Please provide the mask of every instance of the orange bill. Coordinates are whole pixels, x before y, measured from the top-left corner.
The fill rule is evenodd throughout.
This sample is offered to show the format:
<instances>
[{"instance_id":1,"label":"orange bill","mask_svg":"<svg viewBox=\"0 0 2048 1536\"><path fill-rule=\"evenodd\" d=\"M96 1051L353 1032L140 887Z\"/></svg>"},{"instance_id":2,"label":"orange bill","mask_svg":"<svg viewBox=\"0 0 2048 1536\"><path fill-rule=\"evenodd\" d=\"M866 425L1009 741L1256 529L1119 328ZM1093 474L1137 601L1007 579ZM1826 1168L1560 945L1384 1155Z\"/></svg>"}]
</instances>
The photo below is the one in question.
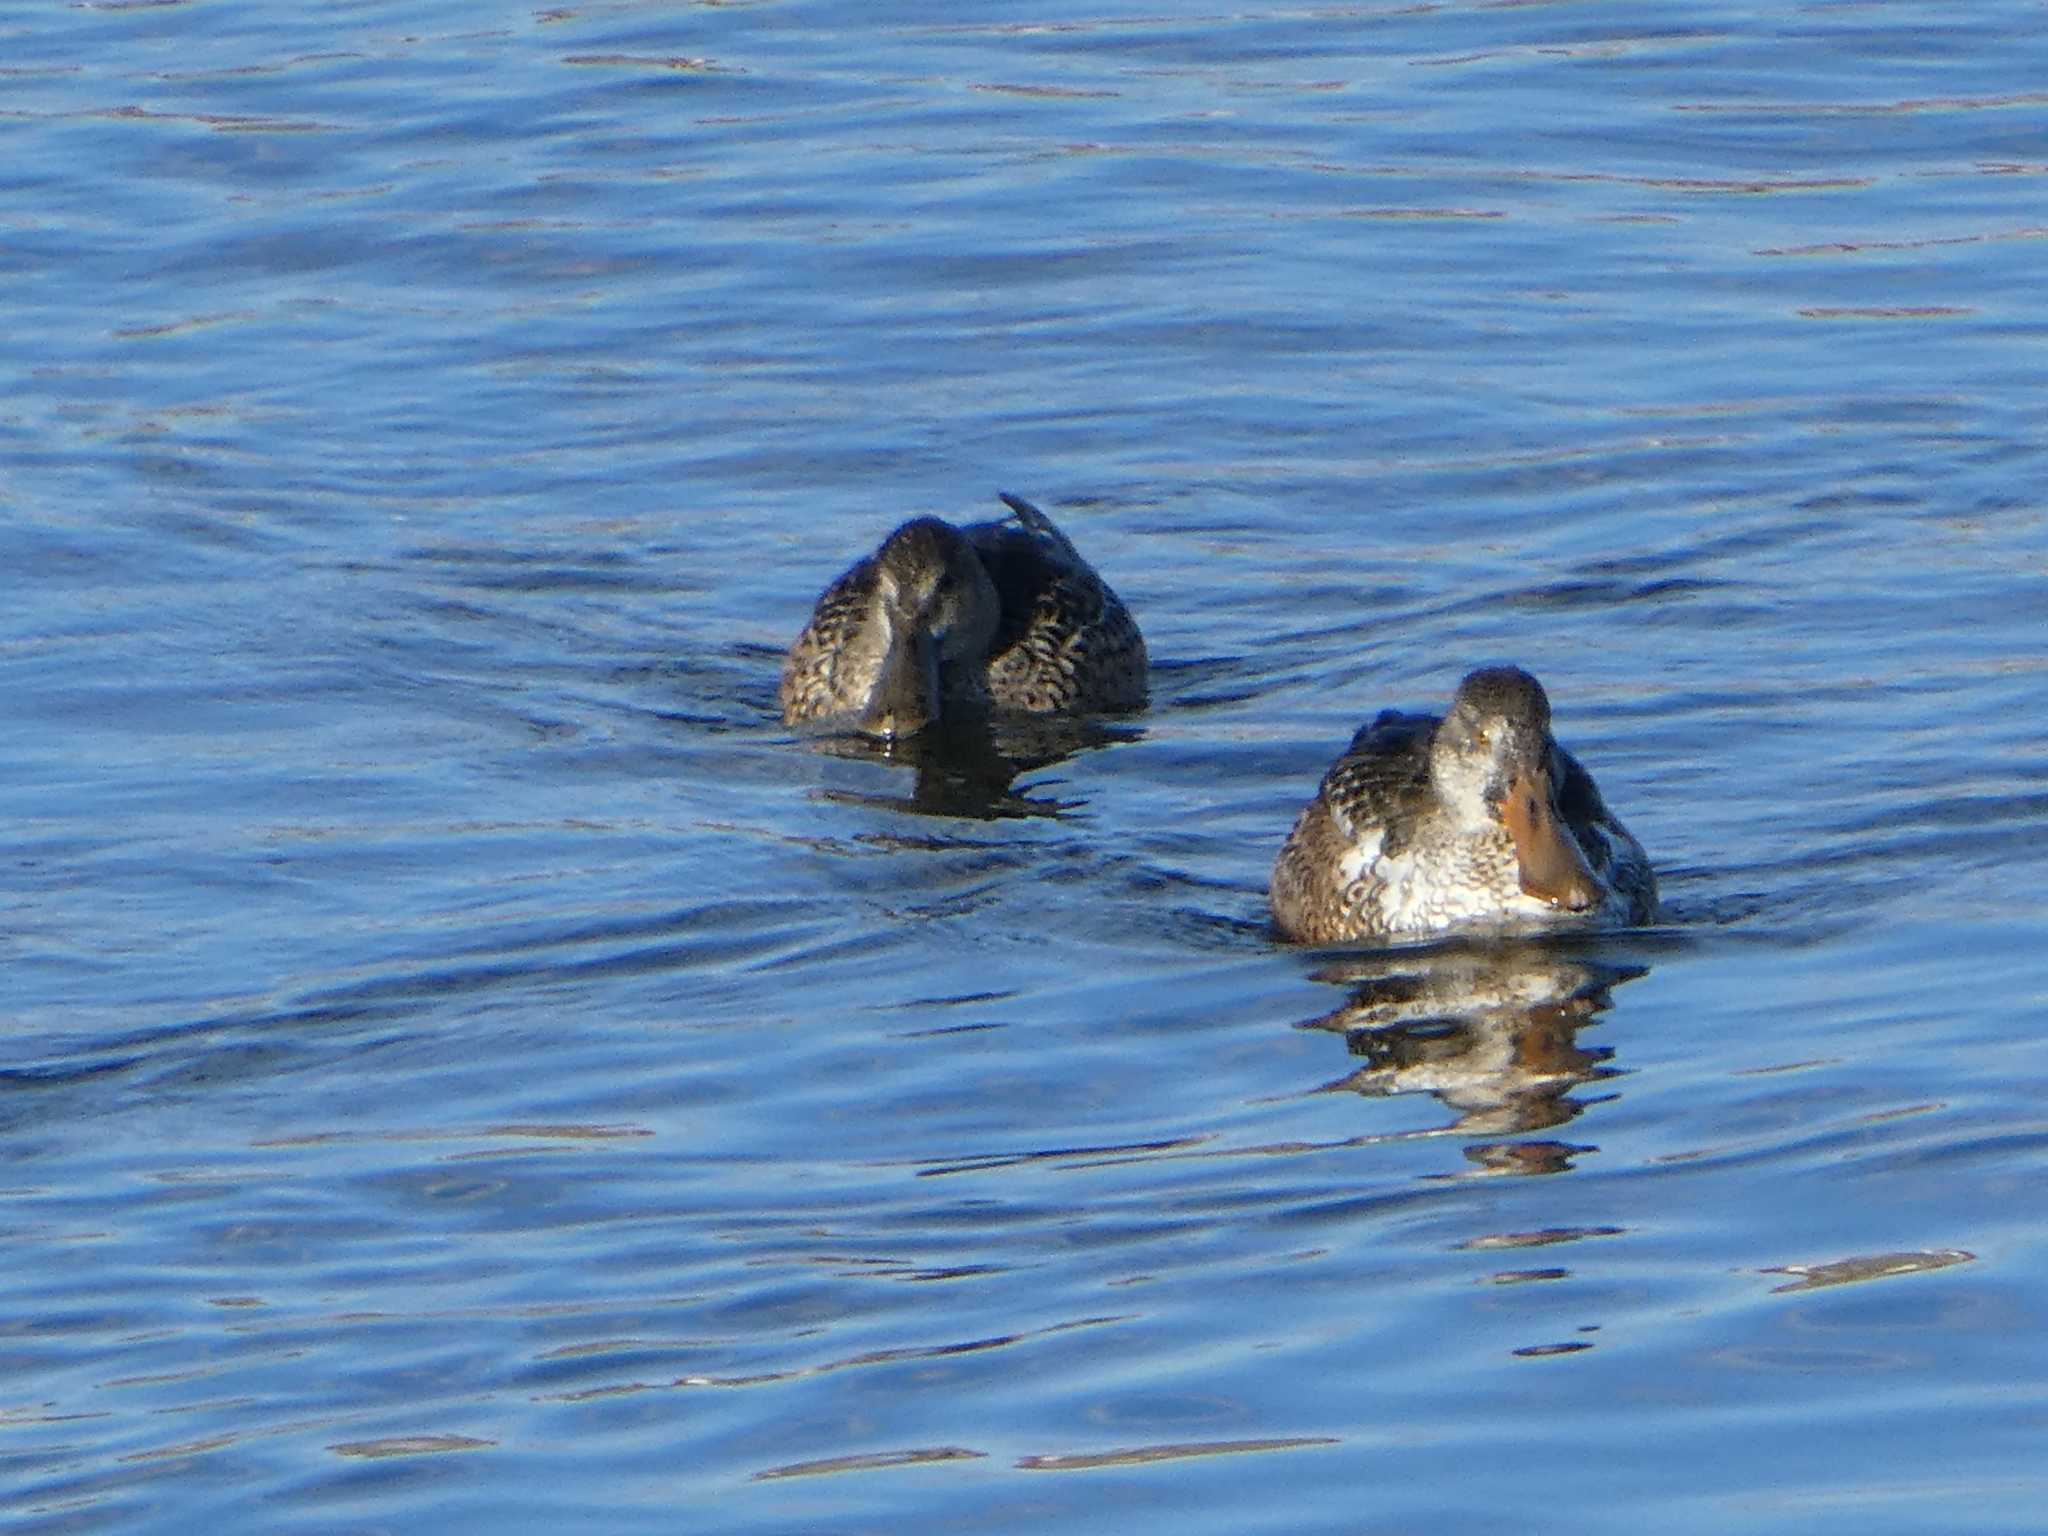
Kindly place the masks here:
<instances>
[{"instance_id":1,"label":"orange bill","mask_svg":"<svg viewBox=\"0 0 2048 1536\"><path fill-rule=\"evenodd\" d=\"M1601 890L1575 839L1559 819L1553 805L1549 775L1543 768L1534 768L1515 775L1501 811L1517 853L1521 891L1562 910L1583 911L1599 905Z\"/></svg>"}]
</instances>

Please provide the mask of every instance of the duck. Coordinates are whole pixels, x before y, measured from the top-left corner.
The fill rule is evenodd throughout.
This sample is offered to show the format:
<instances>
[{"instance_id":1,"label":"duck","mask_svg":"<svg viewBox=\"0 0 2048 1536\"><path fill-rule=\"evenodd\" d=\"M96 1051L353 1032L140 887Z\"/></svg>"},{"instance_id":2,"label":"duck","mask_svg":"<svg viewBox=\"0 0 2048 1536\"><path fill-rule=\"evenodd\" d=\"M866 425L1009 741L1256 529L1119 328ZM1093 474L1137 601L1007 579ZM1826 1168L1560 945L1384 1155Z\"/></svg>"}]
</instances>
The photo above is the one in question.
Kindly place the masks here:
<instances>
[{"instance_id":1,"label":"duck","mask_svg":"<svg viewBox=\"0 0 2048 1536\"><path fill-rule=\"evenodd\" d=\"M994 713L1053 717L1135 711L1147 703L1148 659L1142 635L1122 601L1042 509L1007 492L999 494L1008 516L960 527L931 515L909 519L827 586L783 663L778 697L785 724L825 726L891 741L912 737L935 726L984 719Z\"/></svg>"},{"instance_id":2,"label":"duck","mask_svg":"<svg viewBox=\"0 0 2048 1536\"><path fill-rule=\"evenodd\" d=\"M1275 928L1286 939L1319 944L1422 937L1468 928L1515 930L1649 923L1657 910L1656 876L1641 846L1607 807L1591 775L1552 736L1550 701L1539 681L1519 666L1486 666L1463 677L1444 716L1387 710L1357 731L1293 826L1272 872L1270 896Z\"/></svg>"}]
</instances>

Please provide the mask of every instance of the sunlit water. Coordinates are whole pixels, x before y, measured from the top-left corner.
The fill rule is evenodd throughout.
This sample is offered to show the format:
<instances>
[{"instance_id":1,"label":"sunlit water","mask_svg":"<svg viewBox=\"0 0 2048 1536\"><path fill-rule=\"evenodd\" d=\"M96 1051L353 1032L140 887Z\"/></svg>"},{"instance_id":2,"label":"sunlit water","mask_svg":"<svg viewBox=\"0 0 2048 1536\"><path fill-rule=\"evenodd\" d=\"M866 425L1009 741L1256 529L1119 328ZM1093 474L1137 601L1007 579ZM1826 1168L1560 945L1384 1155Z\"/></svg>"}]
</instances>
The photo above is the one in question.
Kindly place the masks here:
<instances>
[{"instance_id":1,"label":"sunlit water","mask_svg":"<svg viewBox=\"0 0 2048 1536\"><path fill-rule=\"evenodd\" d=\"M0 10L0 853L7 1059L0 1080L0 1506L32 1531L1724 1531L2038 1529L2048 1338L2041 1326L2048 532L2041 519L2048 21L2036 5L1258 7L1199 15L1048 4L1023 13L828 1L687 7L75 5ZM1265 874L1293 814L1357 723L1383 707L1440 707L1463 670L1499 658L1537 672L1572 745L1660 866L1669 920L1653 931L1552 944L1298 953L1265 931ZM1154 709L1058 758L960 781L798 744L773 718L776 659L826 579L905 514L992 515L999 486L1045 503L1133 606L1155 657Z\"/></svg>"}]
</instances>

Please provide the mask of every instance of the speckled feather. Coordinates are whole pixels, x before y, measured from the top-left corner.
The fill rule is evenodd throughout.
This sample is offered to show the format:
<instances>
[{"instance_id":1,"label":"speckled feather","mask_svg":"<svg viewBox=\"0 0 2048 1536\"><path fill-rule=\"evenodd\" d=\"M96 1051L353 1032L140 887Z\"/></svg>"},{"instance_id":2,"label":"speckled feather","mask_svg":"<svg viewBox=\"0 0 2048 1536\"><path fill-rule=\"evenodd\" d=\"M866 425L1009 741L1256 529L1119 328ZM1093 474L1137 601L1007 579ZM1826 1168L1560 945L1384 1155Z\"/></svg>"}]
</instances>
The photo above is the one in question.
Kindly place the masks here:
<instances>
[{"instance_id":1,"label":"speckled feather","mask_svg":"<svg viewBox=\"0 0 2048 1536\"><path fill-rule=\"evenodd\" d=\"M1142 708L1147 698L1147 655L1141 634L1123 603L1045 514L1028 502L1005 494L1014 516L957 529L989 576L999 607L985 665L949 677L949 709L996 709L1033 715L1115 712ZM873 687L883 647L876 630L877 557L870 555L857 562L827 588L784 662L779 693L785 720L794 725L856 713Z\"/></svg>"},{"instance_id":2,"label":"speckled feather","mask_svg":"<svg viewBox=\"0 0 2048 1536\"><path fill-rule=\"evenodd\" d=\"M988 688L997 707L1032 714L1127 711L1146 703L1148 660L1142 635L1123 603L1042 512L1020 498L1003 496L1018 518L971 525L963 530L983 560L1000 597L1002 613L988 665Z\"/></svg>"},{"instance_id":3,"label":"speckled feather","mask_svg":"<svg viewBox=\"0 0 2048 1536\"><path fill-rule=\"evenodd\" d=\"M786 659L780 686L784 719L792 724L839 718L853 729L888 736L922 729L934 713L961 716L986 712L986 654L999 620L999 599L978 555L959 529L934 517L910 518L828 587Z\"/></svg>"},{"instance_id":4,"label":"speckled feather","mask_svg":"<svg viewBox=\"0 0 2048 1536\"><path fill-rule=\"evenodd\" d=\"M872 555L861 559L835 579L819 598L809 621L787 654L781 674L780 700L785 720L793 724L826 718L850 710L872 682L873 668L858 643L874 609L877 561Z\"/></svg>"},{"instance_id":5,"label":"speckled feather","mask_svg":"<svg viewBox=\"0 0 2048 1536\"><path fill-rule=\"evenodd\" d=\"M1430 752L1440 718L1387 711L1365 726L1325 775L1316 795L1301 813L1276 863L1270 888L1276 923L1287 937L1320 944L1440 931L1471 923L1544 926L1599 920L1642 923L1655 915L1655 881L1641 848L1607 809L1590 775L1569 753L1551 741L1549 763L1564 823L1605 893L1598 911L1590 914L1562 914L1523 894L1514 842L1504 825L1476 833L1453 826L1430 778Z\"/></svg>"}]
</instances>

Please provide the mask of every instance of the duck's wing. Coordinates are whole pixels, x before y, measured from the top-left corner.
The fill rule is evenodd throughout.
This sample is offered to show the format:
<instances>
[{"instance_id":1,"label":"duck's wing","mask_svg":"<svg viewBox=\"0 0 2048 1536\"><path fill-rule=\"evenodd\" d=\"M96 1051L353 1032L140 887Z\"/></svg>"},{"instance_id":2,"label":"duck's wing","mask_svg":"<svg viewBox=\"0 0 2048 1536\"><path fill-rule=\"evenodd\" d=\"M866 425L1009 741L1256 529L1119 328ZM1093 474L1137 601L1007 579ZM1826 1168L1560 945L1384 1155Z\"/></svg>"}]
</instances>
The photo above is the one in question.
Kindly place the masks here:
<instances>
[{"instance_id":1,"label":"duck's wing","mask_svg":"<svg viewBox=\"0 0 2048 1536\"><path fill-rule=\"evenodd\" d=\"M1427 751L1440 717L1428 714L1387 709L1359 728L1346 750L1347 754L1412 757L1419 752L1426 763Z\"/></svg>"},{"instance_id":2,"label":"duck's wing","mask_svg":"<svg viewBox=\"0 0 2048 1536\"><path fill-rule=\"evenodd\" d=\"M847 569L822 592L806 625L786 655L780 681L779 696L785 722L795 724L859 709L875 683L877 647L858 644L863 629L872 622L878 561L868 555Z\"/></svg>"},{"instance_id":3,"label":"duck's wing","mask_svg":"<svg viewBox=\"0 0 2048 1536\"><path fill-rule=\"evenodd\" d=\"M1649 922L1657 909L1657 888L1653 870L1642 846L1610 810L1588 770L1562 745L1554 745L1551 769L1563 818L1597 876L1628 904L1629 922Z\"/></svg>"},{"instance_id":4,"label":"duck's wing","mask_svg":"<svg viewBox=\"0 0 2048 1536\"><path fill-rule=\"evenodd\" d=\"M1396 852L1432 802L1428 771L1429 748L1438 722L1437 717L1388 710L1360 729L1324 778L1321 794L1339 831L1352 843L1377 833L1384 851Z\"/></svg>"},{"instance_id":5,"label":"duck's wing","mask_svg":"<svg viewBox=\"0 0 2048 1536\"><path fill-rule=\"evenodd\" d=\"M1350 941L1386 931L1380 905L1379 855L1399 851L1428 807L1427 752L1435 721L1428 716L1405 716L1389 711L1364 727L1326 772L1315 795L1302 810L1277 859L1268 889L1277 929L1288 938L1320 943Z\"/></svg>"},{"instance_id":6,"label":"duck's wing","mask_svg":"<svg viewBox=\"0 0 2048 1536\"><path fill-rule=\"evenodd\" d=\"M1006 492L1003 498L1017 516L963 528L999 593L1001 616L991 648L989 687L998 705L1031 713L1126 710L1143 706L1147 691L1147 658L1141 632L1117 595L1042 511Z\"/></svg>"},{"instance_id":7,"label":"duck's wing","mask_svg":"<svg viewBox=\"0 0 2048 1536\"><path fill-rule=\"evenodd\" d=\"M1556 789L1560 809L1567 823L1575 833L1610 817L1594 779L1572 753L1554 742L1549 767L1552 782Z\"/></svg>"}]
</instances>

